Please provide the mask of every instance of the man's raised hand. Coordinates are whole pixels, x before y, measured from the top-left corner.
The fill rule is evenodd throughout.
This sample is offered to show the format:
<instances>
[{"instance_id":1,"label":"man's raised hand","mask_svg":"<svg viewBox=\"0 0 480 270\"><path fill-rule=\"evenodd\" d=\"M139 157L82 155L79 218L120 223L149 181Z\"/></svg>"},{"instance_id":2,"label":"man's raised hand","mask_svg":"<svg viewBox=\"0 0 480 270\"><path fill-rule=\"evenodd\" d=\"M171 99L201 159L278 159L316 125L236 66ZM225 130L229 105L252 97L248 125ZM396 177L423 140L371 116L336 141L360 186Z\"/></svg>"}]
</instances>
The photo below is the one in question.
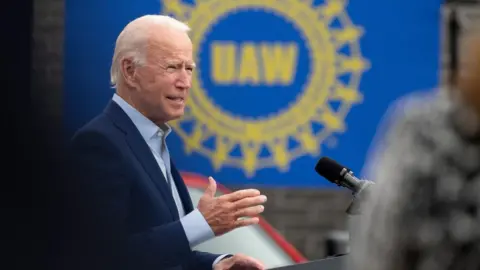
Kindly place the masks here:
<instances>
[{"instance_id":1,"label":"man's raised hand","mask_svg":"<svg viewBox=\"0 0 480 270\"><path fill-rule=\"evenodd\" d=\"M240 227L256 224L259 222L258 215L264 211L264 207L262 204L266 202L267 199L265 195L261 195L259 190L255 189L247 189L237 191L217 197L215 197L217 187L216 182L212 177L209 177L209 184L199 201L197 208L202 214L216 236L221 235Z\"/></svg>"}]
</instances>

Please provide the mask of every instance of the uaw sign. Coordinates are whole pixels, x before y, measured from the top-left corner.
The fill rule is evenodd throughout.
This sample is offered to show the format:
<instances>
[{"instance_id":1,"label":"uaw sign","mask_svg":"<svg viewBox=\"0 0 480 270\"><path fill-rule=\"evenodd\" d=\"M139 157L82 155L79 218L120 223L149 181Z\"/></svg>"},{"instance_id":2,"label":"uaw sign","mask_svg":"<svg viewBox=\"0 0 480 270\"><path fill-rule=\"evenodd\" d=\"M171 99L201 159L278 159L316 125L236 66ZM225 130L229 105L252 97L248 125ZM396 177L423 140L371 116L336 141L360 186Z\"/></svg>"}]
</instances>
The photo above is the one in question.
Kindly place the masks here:
<instances>
[{"instance_id":1,"label":"uaw sign","mask_svg":"<svg viewBox=\"0 0 480 270\"><path fill-rule=\"evenodd\" d=\"M439 46L438 29L440 1L391 0L388 5L382 0L370 0L368 5L360 1L332 0L143 0L134 2L112 0L92 1L66 0L64 92L64 119L70 134L101 111L112 96L114 90L109 86L109 72L115 41L119 33L129 21L146 14L166 14L185 22L192 28L190 35L194 48L194 60L197 64L184 117L171 123L174 131L167 139L171 155L179 169L204 175L211 175L226 185L251 185L334 187L330 183L316 174L313 169L320 156L329 156L348 166L355 172L360 172L378 124L389 105L397 98L412 91L434 88L437 83Z\"/></svg>"},{"instance_id":2,"label":"uaw sign","mask_svg":"<svg viewBox=\"0 0 480 270\"><path fill-rule=\"evenodd\" d=\"M184 144L186 154L197 153L203 158L208 159L216 173L223 168L234 168L244 173L245 177L252 178L260 169L273 168L283 173L288 171L293 161L305 155L316 157L320 152L320 147L331 134L345 131L345 118L351 108L364 100L359 88L362 73L369 67L369 61L363 57L358 42L363 33L362 27L352 23L345 10L346 3L342 1L328 1L314 7L310 1L286 0L280 1L250 0L230 1L221 0L199 1L194 5L173 1L164 1L164 11L188 23L192 28L191 38L196 51L195 60L199 67L194 77L186 116L173 124Z\"/></svg>"}]
</instances>

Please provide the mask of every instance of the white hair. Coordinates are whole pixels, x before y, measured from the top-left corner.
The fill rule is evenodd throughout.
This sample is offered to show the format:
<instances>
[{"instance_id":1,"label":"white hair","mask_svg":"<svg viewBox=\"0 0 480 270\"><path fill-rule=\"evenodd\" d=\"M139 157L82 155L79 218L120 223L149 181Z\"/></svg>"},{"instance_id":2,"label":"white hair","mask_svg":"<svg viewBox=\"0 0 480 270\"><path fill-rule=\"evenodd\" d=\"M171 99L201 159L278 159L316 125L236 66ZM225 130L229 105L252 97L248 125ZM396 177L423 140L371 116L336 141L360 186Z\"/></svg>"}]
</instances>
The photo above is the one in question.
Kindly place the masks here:
<instances>
[{"instance_id":1,"label":"white hair","mask_svg":"<svg viewBox=\"0 0 480 270\"><path fill-rule=\"evenodd\" d=\"M149 36L149 29L151 29L152 25L163 26L170 29L180 31L186 33L190 31L190 27L186 24L171 17L163 15L145 15L130 22L122 31L117 38L113 57L110 72L110 81L113 88L116 88L119 78L121 78L121 60L130 56L136 65L141 65L145 63L145 50Z\"/></svg>"}]
</instances>

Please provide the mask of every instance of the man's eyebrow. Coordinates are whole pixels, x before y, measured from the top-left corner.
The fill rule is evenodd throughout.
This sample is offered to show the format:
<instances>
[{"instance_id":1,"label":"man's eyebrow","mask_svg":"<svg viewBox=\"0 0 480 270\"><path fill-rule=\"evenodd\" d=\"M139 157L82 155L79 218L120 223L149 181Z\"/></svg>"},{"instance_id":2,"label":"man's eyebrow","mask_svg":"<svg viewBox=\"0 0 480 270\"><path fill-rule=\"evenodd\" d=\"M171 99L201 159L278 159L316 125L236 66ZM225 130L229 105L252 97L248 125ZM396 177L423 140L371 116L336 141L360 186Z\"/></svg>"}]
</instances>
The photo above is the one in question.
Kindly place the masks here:
<instances>
[{"instance_id":1,"label":"man's eyebrow","mask_svg":"<svg viewBox=\"0 0 480 270\"><path fill-rule=\"evenodd\" d=\"M194 62L187 62L180 60L167 60L166 63L168 65L177 65L175 66L181 65L185 63L186 66L190 66L195 68L196 67L196 63Z\"/></svg>"},{"instance_id":2,"label":"man's eyebrow","mask_svg":"<svg viewBox=\"0 0 480 270\"><path fill-rule=\"evenodd\" d=\"M185 64L185 66L196 67L196 63L192 61L179 61L175 63L180 64L186 63Z\"/></svg>"}]
</instances>

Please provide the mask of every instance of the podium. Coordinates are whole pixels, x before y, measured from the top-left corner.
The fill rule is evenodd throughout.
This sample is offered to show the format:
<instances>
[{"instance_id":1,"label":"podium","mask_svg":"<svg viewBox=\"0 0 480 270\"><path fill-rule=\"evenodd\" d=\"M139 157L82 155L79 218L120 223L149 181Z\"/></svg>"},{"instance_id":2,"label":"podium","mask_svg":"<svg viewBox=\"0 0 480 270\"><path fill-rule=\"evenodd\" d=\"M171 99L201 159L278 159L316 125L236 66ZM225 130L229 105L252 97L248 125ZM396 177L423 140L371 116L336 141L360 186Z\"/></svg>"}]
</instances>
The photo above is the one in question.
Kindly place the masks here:
<instances>
[{"instance_id":1,"label":"podium","mask_svg":"<svg viewBox=\"0 0 480 270\"><path fill-rule=\"evenodd\" d=\"M270 270L346 270L348 255L339 255L341 256L332 257L298 264L273 268L268 269Z\"/></svg>"},{"instance_id":2,"label":"podium","mask_svg":"<svg viewBox=\"0 0 480 270\"><path fill-rule=\"evenodd\" d=\"M350 254L343 254L321 259L307 262L285 266L273 268L269 268L268 270L352 270L351 262L347 262L350 258ZM357 214L350 214L347 221L349 234L349 243L359 235L356 224L359 224L360 214L356 213Z\"/></svg>"},{"instance_id":3,"label":"podium","mask_svg":"<svg viewBox=\"0 0 480 270\"><path fill-rule=\"evenodd\" d=\"M335 256L313 261L291 265L274 268L269 268L269 270L352 270L352 262L348 261L351 258L349 254L343 254ZM362 207L366 199L370 196L371 190L375 183L370 181L364 181L364 188L359 191L352 201L346 212L348 215L347 225L349 233L349 242L355 241L356 237L360 235L357 224L359 224L361 215L363 211Z\"/></svg>"}]
</instances>

